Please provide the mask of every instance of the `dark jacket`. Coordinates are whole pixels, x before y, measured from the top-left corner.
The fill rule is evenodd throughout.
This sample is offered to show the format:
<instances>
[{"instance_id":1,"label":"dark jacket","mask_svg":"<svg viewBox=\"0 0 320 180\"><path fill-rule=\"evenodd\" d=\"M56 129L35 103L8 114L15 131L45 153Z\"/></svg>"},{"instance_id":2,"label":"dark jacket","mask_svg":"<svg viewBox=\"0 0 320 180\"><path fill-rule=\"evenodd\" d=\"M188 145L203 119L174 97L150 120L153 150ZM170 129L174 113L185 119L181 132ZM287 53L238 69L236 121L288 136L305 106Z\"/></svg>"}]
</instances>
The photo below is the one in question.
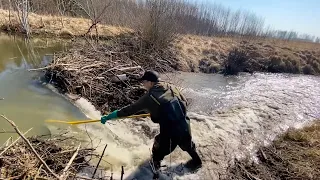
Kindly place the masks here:
<instances>
[{"instance_id":1,"label":"dark jacket","mask_svg":"<svg viewBox=\"0 0 320 180\"><path fill-rule=\"evenodd\" d=\"M185 98L176 87L167 83L162 82L158 82L160 83L155 84L148 92L137 101L133 104L125 107L119 110L117 114L119 118L120 117L129 116L137 113L141 111L145 111L151 114L151 118L153 122L160 123L160 129L161 127L161 121L165 121L166 117L164 113L161 113L160 108L160 104L163 104L168 102L174 98L176 96L181 103L180 104L182 107L184 115L185 114L188 126L189 126L189 119L186 114L186 110L187 102ZM165 127L168 128L175 128L173 127Z\"/></svg>"}]
</instances>

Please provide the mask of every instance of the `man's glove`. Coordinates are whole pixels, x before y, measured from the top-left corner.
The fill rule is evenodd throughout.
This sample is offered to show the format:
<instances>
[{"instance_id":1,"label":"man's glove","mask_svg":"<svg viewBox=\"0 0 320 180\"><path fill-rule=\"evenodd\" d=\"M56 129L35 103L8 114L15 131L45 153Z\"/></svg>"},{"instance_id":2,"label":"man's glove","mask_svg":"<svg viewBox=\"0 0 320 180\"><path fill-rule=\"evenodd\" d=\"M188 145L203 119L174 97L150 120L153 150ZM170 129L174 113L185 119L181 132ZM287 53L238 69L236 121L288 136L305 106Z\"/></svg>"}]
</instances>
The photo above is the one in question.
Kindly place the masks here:
<instances>
[{"instance_id":1,"label":"man's glove","mask_svg":"<svg viewBox=\"0 0 320 180\"><path fill-rule=\"evenodd\" d=\"M106 123L106 121L114 119L118 117L117 114L118 110L117 110L115 111L114 111L111 113L107 115L101 117L101 123L104 124Z\"/></svg>"}]
</instances>

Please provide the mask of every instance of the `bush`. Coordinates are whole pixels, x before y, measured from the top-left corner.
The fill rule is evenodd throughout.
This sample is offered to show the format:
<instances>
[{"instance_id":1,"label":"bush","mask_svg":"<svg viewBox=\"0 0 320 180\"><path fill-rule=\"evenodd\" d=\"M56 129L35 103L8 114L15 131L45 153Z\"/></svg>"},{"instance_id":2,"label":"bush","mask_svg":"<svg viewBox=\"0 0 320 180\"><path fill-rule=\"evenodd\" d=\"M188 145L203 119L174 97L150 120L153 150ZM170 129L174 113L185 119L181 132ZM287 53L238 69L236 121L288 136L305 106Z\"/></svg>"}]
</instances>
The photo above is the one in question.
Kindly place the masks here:
<instances>
[{"instance_id":1,"label":"bush","mask_svg":"<svg viewBox=\"0 0 320 180\"><path fill-rule=\"evenodd\" d=\"M210 63L209 69L209 73L218 73L220 71L221 67L220 65L216 63L212 63L211 65Z\"/></svg>"},{"instance_id":2,"label":"bush","mask_svg":"<svg viewBox=\"0 0 320 180\"><path fill-rule=\"evenodd\" d=\"M230 51L228 56L224 63L224 74L227 75L236 75L240 72L242 72L246 69L249 58L248 54L246 51L236 48Z\"/></svg>"},{"instance_id":3,"label":"bush","mask_svg":"<svg viewBox=\"0 0 320 180\"><path fill-rule=\"evenodd\" d=\"M303 73L306 74L311 75L315 74L314 70L311 65L307 64L309 65L305 65L302 70L303 70Z\"/></svg>"},{"instance_id":4,"label":"bush","mask_svg":"<svg viewBox=\"0 0 320 180\"><path fill-rule=\"evenodd\" d=\"M205 59L201 59L199 63L199 68L201 72L208 73L218 73L220 71L221 67L220 65L215 62L213 62L209 60L204 58Z\"/></svg>"},{"instance_id":5,"label":"bush","mask_svg":"<svg viewBox=\"0 0 320 180\"><path fill-rule=\"evenodd\" d=\"M320 73L320 64L316 61L314 61L311 63L313 68L316 73Z\"/></svg>"},{"instance_id":6,"label":"bush","mask_svg":"<svg viewBox=\"0 0 320 180\"><path fill-rule=\"evenodd\" d=\"M277 73L284 72L284 70L285 64L279 56L272 56L271 58L270 56L270 61L268 67L268 72Z\"/></svg>"},{"instance_id":7,"label":"bush","mask_svg":"<svg viewBox=\"0 0 320 180\"><path fill-rule=\"evenodd\" d=\"M140 28L142 33L143 38L148 46L154 47L155 49L159 49L168 47L169 45L175 38L177 33L177 29L175 25L175 22L173 17L176 10L175 1L165 1L151 0L147 0L146 3L147 13L146 20L142 24Z\"/></svg>"}]
</instances>

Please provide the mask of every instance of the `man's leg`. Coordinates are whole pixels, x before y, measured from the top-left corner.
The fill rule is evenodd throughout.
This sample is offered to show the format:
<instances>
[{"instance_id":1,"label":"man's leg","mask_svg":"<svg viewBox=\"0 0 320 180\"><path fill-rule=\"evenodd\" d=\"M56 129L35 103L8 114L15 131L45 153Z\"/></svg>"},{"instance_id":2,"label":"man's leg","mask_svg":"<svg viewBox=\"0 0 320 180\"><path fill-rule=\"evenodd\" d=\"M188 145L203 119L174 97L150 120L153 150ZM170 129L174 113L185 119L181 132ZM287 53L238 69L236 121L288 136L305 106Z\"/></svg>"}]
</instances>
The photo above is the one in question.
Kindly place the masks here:
<instances>
[{"instance_id":1,"label":"man's leg","mask_svg":"<svg viewBox=\"0 0 320 180\"><path fill-rule=\"evenodd\" d=\"M202 161L200 157L196 151L196 147L194 142L192 141L192 137L189 135L185 135L187 136L182 136L181 140L179 142L179 147L184 151L185 151L191 156L192 160L187 163L186 166L189 166L191 168L197 168L201 167L202 163Z\"/></svg>"},{"instance_id":2,"label":"man's leg","mask_svg":"<svg viewBox=\"0 0 320 180\"><path fill-rule=\"evenodd\" d=\"M177 142L173 139L170 138L170 137L159 134L155 137L155 138L152 150L152 158L155 168L158 169L160 168L160 164L164 157L172 152L176 147L177 146Z\"/></svg>"}]
</instances>

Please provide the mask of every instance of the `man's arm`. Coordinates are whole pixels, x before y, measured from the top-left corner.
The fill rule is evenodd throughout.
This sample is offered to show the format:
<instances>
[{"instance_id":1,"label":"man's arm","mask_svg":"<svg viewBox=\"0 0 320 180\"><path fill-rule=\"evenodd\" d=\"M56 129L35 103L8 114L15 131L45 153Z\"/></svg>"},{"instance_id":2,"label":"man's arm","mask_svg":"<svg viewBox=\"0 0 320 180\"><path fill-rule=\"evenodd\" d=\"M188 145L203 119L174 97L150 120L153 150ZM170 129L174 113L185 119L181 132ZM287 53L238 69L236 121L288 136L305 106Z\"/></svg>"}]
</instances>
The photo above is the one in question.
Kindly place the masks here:
<instances>
[{"instance_id":1,"label":"man's arm","mask_svg":"<svg viewBox=\"0 0 320 180\"><path fill-rule=\"evenodd\" d=\"M121 109L117 112L117 116L119 117L123 117L132 115L140 111L147 110L148 105L150 102L150 98L148 93L143 96L137 101L133 104L127 106Z\"/></svg>"}]
</instances>

